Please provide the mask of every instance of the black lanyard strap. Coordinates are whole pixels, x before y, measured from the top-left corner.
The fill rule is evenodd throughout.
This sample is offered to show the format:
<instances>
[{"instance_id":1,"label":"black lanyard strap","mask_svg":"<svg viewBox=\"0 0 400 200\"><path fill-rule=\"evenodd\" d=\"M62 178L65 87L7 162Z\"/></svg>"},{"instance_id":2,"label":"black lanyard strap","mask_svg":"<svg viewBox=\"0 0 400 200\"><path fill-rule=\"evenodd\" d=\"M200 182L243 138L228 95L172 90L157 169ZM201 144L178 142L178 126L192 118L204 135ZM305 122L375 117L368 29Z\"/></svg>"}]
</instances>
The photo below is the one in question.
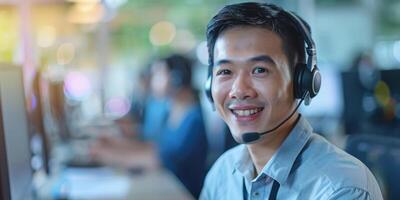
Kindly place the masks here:
<instances>
[{"instance_id":1,"label":"black lanyard strap","mask_svg":"<svg viewBox=\"0 0 400 200\"><path fill-rule=\"evenodd\" d=\"M280 187L279 181L278 183L276 180L274 180L271 191L269 198L269 200L276 200L278 191Z\"/></svg>"},{"instance_id":2,"label":"black lanyard strap","mask_svg":"<svg viewBox=\"0 0 400 200\"><path fill-rule=\"evenodd\" d=\"M280 187L280 185L275 179L272 186L271 192L268 199L271 200L276 200L278 191ZM245 184L245 180L243 177L243 198L244 200L248 200L248 195Z\"/></svg>"}]
</instances>

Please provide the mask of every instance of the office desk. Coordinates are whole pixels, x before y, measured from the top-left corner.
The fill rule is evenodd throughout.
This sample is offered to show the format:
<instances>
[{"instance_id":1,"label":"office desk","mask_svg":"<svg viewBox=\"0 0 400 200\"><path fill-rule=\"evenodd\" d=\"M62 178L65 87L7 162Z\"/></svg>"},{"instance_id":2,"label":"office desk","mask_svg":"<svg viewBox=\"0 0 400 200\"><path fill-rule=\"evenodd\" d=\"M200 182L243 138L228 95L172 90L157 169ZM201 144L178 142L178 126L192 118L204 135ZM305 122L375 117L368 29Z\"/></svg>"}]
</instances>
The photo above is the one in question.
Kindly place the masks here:
<instances>
[{"instance_id":1,"label":"office desk","mask_svg":"<svg viewBox=\"0 0 400 200\"><path fill-rule=\"evenodd\" d=\"M80 190L92 190L81 193L82 197L76 194L80 193L75 189L82 186L71 186L73 185L66 186L66 184L60 182L65 182L65 175L53 176L48 178L42 186L38 188L38 199L42 200L63 199L67 199L72 200L76 199L83 200L161 200L190 200L194 199L184 186L180 183L178 179L169 172L163 169L158 169L154 170L149 170L139 173L129 173L119 170L115 170L116 179L110 180L109 187L107 182L104 181L101 176L106 173L99 172L99 181L94 180L89 186L87 182L86 177L82 179L84 183L79 183L86 189L77 189ZM129 186L127 190L121 193L114 191L110 192L113 187L119 190L118 186L112 184L121 184L121 182L128 183ZM74 187L75 192L70 191L70 193L64 191L66 187L70 189ZM114 194L116 195L114 197L109 195ZM108 192L103 190L108 190ZM63 192L66 194L61 194Z\"/></svg>"},{"instance_id":2,"label":"office desk","mask_svg":"<svg viewBox=\"0 0 400 200\"><path fill-rule=\"evenodd\" d=\"M142 173L137 175L132 175L132 186L129 195L128 199L151 200L190 200L194 199L188 191L179 181L174 175L169 172L165 170L156 170Z\"/></svg>"},{"instance_id":3,"label":"office desk","mask_svg":"<svg viewBox=\"0 0 400 200\"><path fill-rule=\"evenodd\" d=\"M191 195L176 177L171 173L165 169L154 167L145 170L133 172L109 167L89 168L79 168L65 167L63 161L78 157L88 158L88 147L92 138L80 140L76 139L66 144L53 145L52 153L54 160L52 168L52 176L43 178L38 185L39 200L65 199L72 200L77 199L82 200L164 200L189 200L194 199ZM107 134L114 135L118 135L118 128L111 123L103 126L93 126L79 127L80 135L84 135L89 136L98 134L103 135ZM142 157L138 158L130 158L129 159L142 159Z\"/></svg>"}]
</instances>

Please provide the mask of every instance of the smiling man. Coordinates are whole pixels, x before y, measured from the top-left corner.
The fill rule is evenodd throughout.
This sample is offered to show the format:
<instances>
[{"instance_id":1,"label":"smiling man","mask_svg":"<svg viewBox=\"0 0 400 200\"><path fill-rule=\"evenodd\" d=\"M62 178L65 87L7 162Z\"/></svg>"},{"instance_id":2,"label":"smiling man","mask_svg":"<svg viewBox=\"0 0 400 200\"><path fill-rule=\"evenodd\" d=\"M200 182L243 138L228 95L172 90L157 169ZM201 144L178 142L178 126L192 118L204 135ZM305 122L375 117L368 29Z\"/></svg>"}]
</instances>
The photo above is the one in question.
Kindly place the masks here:
<instances>
[{"instance_id":1,"label":"smiling man","mask_svg":"<svg viewBox=\"0 0 400 200\"><path fill-rule=\"evenodd\" d=\"M381 200L382 196L378 184L370 171L363 163L331 144L319 135L315 134L306 119L297 112L297 108L304 101L307 105L312 98L318 94L321 78L316 65L316 52L308 24L296 15L271 4L255 3L242 3L225 6L209 23L207 29L207 36L209 52L209 75L206 87L206 93L220 115L228 125L235 140L242 144L228 151L219 158L207 175L200 199L208 200L237 199L339 199L362 199Z\"/></svg>"}]
</instances>

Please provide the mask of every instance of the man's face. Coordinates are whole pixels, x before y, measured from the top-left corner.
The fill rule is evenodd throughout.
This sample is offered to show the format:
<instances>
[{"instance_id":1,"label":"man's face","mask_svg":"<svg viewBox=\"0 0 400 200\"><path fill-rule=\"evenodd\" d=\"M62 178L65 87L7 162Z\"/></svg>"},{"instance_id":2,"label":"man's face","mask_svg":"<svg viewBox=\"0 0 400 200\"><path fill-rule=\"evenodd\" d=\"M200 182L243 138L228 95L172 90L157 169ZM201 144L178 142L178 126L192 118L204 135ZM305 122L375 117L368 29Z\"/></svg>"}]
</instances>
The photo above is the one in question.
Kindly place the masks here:
<instances>
[{"instance_id":1,"label":"man's face","mask_svg":"<svg viewBox=\"0 0 400 200\"><path fill-rule=\"evenodd\" d=\"M163 98L167 96L170 82L170 75L165 62L159 61L152 65L151 72L151 80L150 82L152 93L155 97L159 98Z\"/></svg>"},{"instance_id":2,"label":"man's face","mask_svg":"<svg viewBox=\"0 0 400 200\"><path fill-rule=\"evenodd\" d=\"M236 141L241 141L241 134L248 132L263 132L273 128L277 125L286 117L292 109L294 100L291 76L286 55L284 53L281 38L276 34L266 29L262 28L245 26L246 27L235 27L227 30L220 35L216 41L214 51L214 65L213 72L212 93L215 105L217 110L229 127Z\"/></svg>"}]
</instances>

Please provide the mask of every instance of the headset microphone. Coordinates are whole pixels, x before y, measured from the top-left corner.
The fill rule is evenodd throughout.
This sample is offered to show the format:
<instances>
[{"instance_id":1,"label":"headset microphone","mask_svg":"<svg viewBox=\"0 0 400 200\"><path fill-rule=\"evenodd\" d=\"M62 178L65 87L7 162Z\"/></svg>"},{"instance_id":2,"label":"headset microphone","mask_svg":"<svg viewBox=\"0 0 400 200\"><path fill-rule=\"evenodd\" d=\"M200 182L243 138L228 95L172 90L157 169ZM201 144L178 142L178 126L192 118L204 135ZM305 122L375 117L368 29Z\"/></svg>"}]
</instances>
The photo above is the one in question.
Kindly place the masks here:
<instances>
[{"instance_id":1,"label":"headset microphone","mask_svg":"<svg viewBox=\"0 0 400 200\"><path fill-rule=\"evenodd\" d=\"M255 132L250 132L242 134L242 142L246 144L252 143L260 139L261 137L262 136L266 134L274 131L279 128L291 118L298 109L302 102L303 102L304 98L302 98L296 107L288 117L275 127L267 131L261 133ZM308 94L304 95L307 96Z\"/></svg>"}]
</instances>

